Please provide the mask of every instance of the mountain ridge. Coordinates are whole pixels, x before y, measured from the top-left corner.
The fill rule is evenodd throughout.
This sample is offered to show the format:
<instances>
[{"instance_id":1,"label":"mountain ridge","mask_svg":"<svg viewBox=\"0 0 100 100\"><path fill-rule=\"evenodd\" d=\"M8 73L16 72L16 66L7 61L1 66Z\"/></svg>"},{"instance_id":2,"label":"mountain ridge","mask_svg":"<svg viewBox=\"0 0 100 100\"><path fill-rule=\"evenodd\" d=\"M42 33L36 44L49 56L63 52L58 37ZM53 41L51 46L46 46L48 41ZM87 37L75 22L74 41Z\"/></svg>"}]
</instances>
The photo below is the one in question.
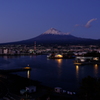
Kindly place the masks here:
<instances>
[{"instance_id":1,"label":"mountain ridge","mask_svg":"<svg viewBox=\"0 0 100 100\"><path fill-rule=\"evenodd\" d=\"M67 33L64 33L54 28L50 28L50 29L46 31L38 36L30 39L20 41L7 43L5 44L34 44L35 41L37 45L38 44L42 44L46 45L53 44L61 44L59 45L68 44L73 44L71 45L75 44L75 45L79 44L86 45L91 45L89 44L93 45L91 44L96 45L94 44L99 45L100 43L100 39L96 40L97 39L90 39L78 37L72 35Z\"/></svg>"}]
</instances>

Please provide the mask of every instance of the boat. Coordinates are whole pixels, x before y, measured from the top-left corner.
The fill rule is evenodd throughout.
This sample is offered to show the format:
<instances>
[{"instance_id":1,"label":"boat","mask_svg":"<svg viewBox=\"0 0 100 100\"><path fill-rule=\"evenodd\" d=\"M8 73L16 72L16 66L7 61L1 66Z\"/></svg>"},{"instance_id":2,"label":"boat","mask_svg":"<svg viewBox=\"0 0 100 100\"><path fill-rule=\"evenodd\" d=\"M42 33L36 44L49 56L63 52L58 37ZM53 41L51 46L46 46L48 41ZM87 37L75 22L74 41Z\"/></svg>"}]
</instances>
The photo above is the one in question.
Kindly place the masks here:
<instances>
[{"instance_id":1,"label":"boat","mask_svg":"<svg viewBox=\"0 0 100 100\"><path fill-rule=\"evenodd\" d=\"M68 59L75 58L75 56L71 54L63 53L59 54L61 53L52 53L48 55L47 54L47 58L54 59Z\"/></svg>"},{"instance_id":2,"label":"boat","mask_svg":"<svg viewBox=\"0 0 100 100\"><path fill-rule=\"evenodd\" d=\"M77 65L82 65L95 64L100 64L100 58L98 57L83 57L77 56L74 61L74 64Z\"/></svg>"},{"instance_id":3,"label":"boat","mask_svg":"<svg viewBox=\"0 0 100 100\"><path fill-rule=\"evenodd\" d=\"M56 54L52 53L52 54L47 55L47 58L54 59L62 59L63 57L63 55L61 54Z\"/></svg>"}]
</instances>

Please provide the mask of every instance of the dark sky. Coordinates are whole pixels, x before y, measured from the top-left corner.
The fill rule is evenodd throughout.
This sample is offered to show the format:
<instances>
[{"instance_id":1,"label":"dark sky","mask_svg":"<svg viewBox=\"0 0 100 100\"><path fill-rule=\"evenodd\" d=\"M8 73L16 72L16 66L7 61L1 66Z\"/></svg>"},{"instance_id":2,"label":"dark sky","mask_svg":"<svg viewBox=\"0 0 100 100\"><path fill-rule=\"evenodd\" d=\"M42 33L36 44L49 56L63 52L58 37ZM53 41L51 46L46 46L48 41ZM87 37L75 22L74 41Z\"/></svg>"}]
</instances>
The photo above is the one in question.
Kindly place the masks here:
<instances>
[{"instance_id":1,"label":"dark sky","mask_svg":"<svg viewBox=\"0 0 100 100\"><path fill-rule=\"evenodd\" d=\"M57 29L63 32L69 33L75 36L88 38L99 39L100 39L100 0L0 0L0 43L11 42L28 39L35 37L41 34L46 31L52 27Z\"/></svg>"}]
</instances>

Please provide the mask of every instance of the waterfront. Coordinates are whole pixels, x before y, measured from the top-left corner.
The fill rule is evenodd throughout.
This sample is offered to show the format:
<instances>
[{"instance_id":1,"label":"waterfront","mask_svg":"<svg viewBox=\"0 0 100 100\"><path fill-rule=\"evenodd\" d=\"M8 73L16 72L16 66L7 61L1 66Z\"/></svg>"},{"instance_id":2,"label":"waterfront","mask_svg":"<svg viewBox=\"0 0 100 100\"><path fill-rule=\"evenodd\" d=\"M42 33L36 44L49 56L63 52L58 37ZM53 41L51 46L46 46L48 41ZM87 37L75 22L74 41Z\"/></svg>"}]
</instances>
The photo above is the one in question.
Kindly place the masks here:
<instances>
[{"instance_id":1,"label":"waterfront","mask_svg":"<svg viewBox=\"0 0 100 100\"><path fill-rule=\"evenodd\" d=\"M12 69L21 68L29 66L32 68L31 73L30 79L31 77L31 79L40 81L43 85L48 85L46 86L54 87L58 86L61 87L66 90L73 91L77 90L81 81L81 79L89 75L96 78L100 77L100 73L99 75L100 70L99 66L95 65L96 66L92 65L78 66L73 65L74 59L47 59L47 55L41 55L35 56L35 55L33 56L6 56L0 57L0 69ZM14 73L20 75L24 77L27 77L26 72L18 72Z\"/></svg>"}]
</instances>

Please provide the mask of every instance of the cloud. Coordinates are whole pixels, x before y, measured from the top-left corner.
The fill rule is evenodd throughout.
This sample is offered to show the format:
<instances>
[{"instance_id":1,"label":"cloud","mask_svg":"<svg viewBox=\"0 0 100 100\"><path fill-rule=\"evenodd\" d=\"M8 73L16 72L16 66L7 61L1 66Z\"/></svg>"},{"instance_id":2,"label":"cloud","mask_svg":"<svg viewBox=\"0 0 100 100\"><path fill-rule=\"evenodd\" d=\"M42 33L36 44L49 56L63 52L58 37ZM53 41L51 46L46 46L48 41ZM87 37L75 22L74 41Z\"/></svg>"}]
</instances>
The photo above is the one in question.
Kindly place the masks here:
<instances>
[{"instance_id":1,"label":"cloud","mask_svg":"<svg viewBox=\"0 0 100 100\"><path fill-rule=\"evenodd\" d=\"M90 20L84 25L84 27L89 28L91 27L91 22L95 21L96 20L98 19L96 18L94 18Z\"/></svg>"},{"instance_id":2,"label":"cloud","mask_svg":"<svg viewBox=\"0 0 100 100\"><path fill-rule=\"evenodd\" d=\"M79 24L75 24L75 27L81 26Z\"/></svg>"}]
</instances>

